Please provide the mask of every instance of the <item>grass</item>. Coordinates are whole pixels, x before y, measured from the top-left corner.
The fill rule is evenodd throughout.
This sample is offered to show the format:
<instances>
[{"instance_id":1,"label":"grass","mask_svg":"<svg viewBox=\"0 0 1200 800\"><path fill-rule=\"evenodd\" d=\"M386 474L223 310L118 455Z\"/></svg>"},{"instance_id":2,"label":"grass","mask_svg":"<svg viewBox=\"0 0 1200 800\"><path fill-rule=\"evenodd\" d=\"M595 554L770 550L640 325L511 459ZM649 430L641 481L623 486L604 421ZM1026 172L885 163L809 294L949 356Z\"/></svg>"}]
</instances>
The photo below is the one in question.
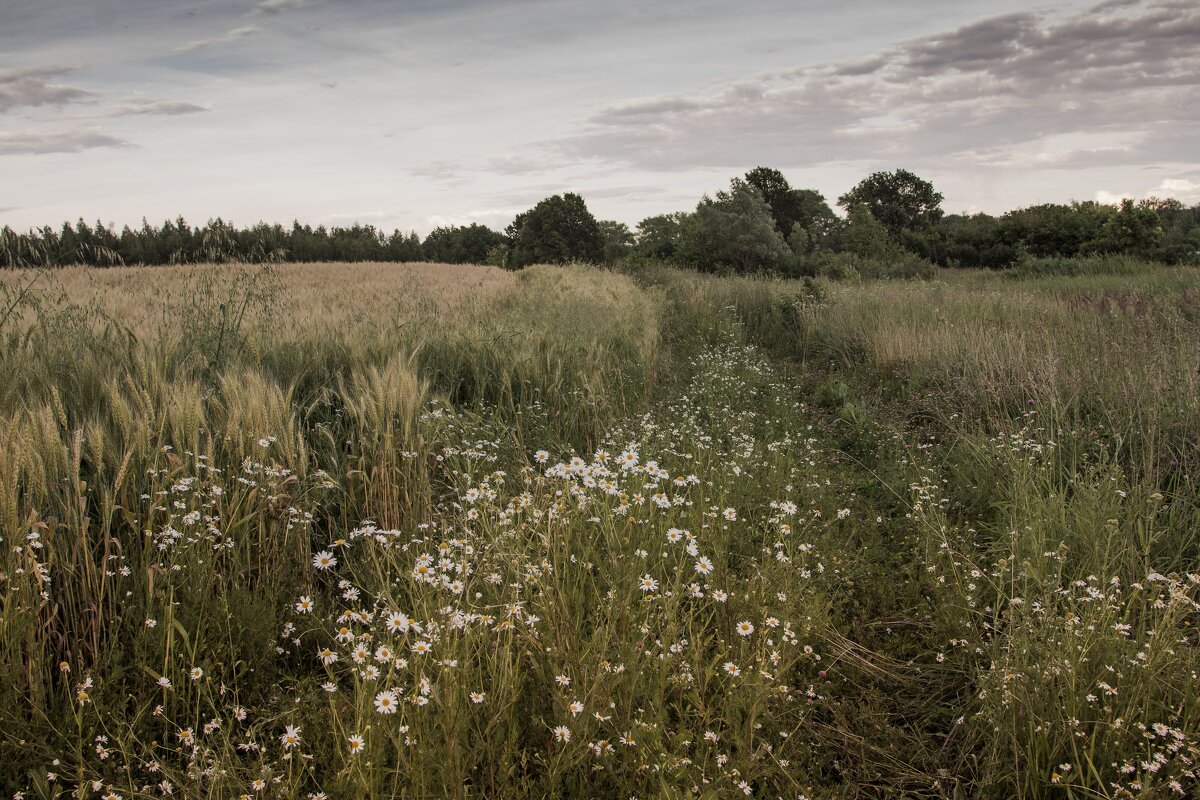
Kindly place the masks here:
<instances>
[{"instance_id":1,"label":"grass","mask_svg":"<svg viewBox=\"0 0 1200 800\"><path fill-rule=\"evenodd\" d=\"M0 791L32 797L443 797L448 796L1169 797L1196 791L1199 566L1196 272L1095 275L948 273L920 284L718 278L656 268L632 277L583 267L536 267L514 274L480 267L333 265L61 270L32 285L2 331L0 404ZM33 276L4 274L10 297Z\"/></svg>"}]
</instances>

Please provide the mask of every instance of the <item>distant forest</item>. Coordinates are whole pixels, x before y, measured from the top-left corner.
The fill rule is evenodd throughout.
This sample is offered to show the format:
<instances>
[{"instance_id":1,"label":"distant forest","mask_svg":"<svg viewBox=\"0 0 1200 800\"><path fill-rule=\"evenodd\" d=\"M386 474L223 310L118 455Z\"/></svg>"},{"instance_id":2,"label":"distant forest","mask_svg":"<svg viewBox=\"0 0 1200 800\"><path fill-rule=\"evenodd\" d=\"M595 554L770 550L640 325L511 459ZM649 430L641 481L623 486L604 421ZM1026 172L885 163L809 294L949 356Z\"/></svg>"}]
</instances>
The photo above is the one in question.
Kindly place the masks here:
<instances>
[{"instance_id":1,"label":"distant forest","mask_svg":"<svg viewBox=\"0 0 1200 800\"><path fill-rule=\"evenodd\" d=\"M788 275L915 277L932 272L935 266L1007 269L1047 260L1125 257L1169 264L1200 263L1200 205L1186 206L1177 200L1152 198L1113 206L1094 202L1037 205L1000 214L944 214L941 194L928 182L903 169L872 174L835 201L846 216L836 215L820 191L793 188L778 170L759 167L731 181L729 188L703 197L693 211L651 216L631 229L624 223L595 219L579 194L554 195L521 214L502 232L478 224L437 228L422 240L416 233L386 232L369 225L334 227L259 223L242 229L218 217L194 227L181 218L132 228L80 221L19 233L6 226L0 230L0 266L145 265L221 262L414 261L491 264L512 268L538 262L586 261L607 264L672 263L712 272L765 272Z\"/></svg>"}]
</instances>

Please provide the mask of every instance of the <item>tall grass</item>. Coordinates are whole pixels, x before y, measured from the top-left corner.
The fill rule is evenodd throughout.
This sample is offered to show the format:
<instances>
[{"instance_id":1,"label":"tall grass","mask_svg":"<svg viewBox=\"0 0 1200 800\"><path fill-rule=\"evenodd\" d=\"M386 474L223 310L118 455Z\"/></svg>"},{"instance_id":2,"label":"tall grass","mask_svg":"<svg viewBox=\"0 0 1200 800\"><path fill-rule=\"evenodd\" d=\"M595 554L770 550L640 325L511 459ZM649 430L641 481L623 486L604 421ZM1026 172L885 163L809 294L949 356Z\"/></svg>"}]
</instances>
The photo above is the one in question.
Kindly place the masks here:
<instances>
[{"instance_id":1,"label":"tall grass","mask_svg":"<svg viewBox=\"0 0 1200 800\"><path fill-rule=\"evenodd\" d=\"M1196 488L1198 292L1195 273L1008 278L962 273L919 285L719 278L659 269L632 278L582 267L535 267L516 274L466 268L322 265L59 272L38 283L0 334L0 532L0 790L32 797L382 797L507 796L1018 797L1176 796L1196 791L1200 492Z\"/></svg>"}]
</instances>

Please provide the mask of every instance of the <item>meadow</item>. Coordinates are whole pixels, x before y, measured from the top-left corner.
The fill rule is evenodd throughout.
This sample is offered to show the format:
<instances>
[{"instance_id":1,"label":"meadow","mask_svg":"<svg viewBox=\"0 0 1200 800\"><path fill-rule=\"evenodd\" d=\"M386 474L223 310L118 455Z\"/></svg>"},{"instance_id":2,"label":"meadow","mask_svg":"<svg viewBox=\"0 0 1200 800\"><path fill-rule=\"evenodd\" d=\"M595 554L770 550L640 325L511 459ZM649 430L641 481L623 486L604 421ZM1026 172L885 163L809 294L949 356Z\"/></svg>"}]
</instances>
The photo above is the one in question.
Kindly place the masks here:
<instances>
[{"instance_id":1,"label":"meadow","mask_svg":"<svg viewBox=\"0 0 1200 800\"><path fill-rule=\"evenodd\" d=\"M719 277L669 268L530 267L517 272L459 264L329 264L5 271L0 277L0 538L0 792L4 797L369 798L467 797L1060 798L1197 796L1200 765L1200 271L1150 266L1117 274L943 272L926 282Z\"/></svg>"}]
</instances>

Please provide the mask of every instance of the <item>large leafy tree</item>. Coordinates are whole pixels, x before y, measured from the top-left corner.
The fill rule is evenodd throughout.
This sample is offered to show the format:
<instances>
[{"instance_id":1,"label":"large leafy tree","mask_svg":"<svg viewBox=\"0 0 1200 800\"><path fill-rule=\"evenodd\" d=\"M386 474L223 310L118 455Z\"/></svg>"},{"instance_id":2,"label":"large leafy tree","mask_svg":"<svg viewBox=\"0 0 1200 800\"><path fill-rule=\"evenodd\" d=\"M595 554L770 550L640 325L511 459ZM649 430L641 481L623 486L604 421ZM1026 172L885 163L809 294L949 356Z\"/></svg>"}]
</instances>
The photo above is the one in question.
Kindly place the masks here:
<instances>
[{"instance_id":1,"label":"large leafy tree","mask_svg":"<svg viewBox=\"0 0 1200 800\"><path fill-rule=\"evenodd\" d=\"M873 215L865 204L857 204L849 209L848 221L842 236L842 250L866 259L885 260L895 255L897 247L886 229Z\"/></svg>"},{"instance_id":2,"label":"large leafy tree","mask_svg":"<svg viewBox=\"0 0 1200 800\"><path fill-rule=\"evenodd\" d=\"M675 255L680 241L681 223L688 214L681 212L657 215L643 219L637 226L636 244L638 251L654 258L669 259Z\"/></svg>"},{"instance_id":3,"label":"large leafy tree","mask_svg":"<svg viewBox=\"0 0 1200 800\"><path fill-rule=\"evenodd\" d=\"M429 234L421 245L421 252L427 260L451 263L486 264L491 250L505 242L505 236L481 224L472 224L468 226L453 226L436 228Z\"/></svg>"},{"instance_id":4,"label":"large leafy tree","mask_svg":"<svg viewBox=\"0 0 1200 800\"><path fill-rule=\"evenodd\" d=\"M572 192L546 198L531 209L518 215L506 230L512 242L508 257L508 266L518 268L535 263L564 263L570 261L601 262L605 255L605 238L598 222L588 209L582 197Z\"/></svg>"},{"instance_id":5,"label":"large leafy tree","mask_svg":"<svg viewBox=\"0 0 1200 800\"><path fill-rule=\"evenodd\" d=\"M837 219L820 192L814 190L793 188L779 170L760 166L746 173L745 182L757 189L769 207L777 231L784 236L792 236L798 223L810 241L815 243L831 233L837 227Z\"/></svg>"},{"instance_id":6,"label":"large leafy tree","mask_svg":"<svg viewBox=\"0 0 1200 800\"><path fill-rule=\"evenodd\" d=\"M723 271L746 272L787 269L793 262L792 253L777 229L769 207L756 187L743 180L734 178L728 191L719 191L715 198L703 197L695 212L681 222L677 261L704 271Z\"/></svg>"},{"instance_id":7,"label":"large leafy tree","mask_svg":"<svg viewBox=\"0 0 1200 800\"><path fill-rule=\"evenodd\" d=\"M944 196L935 190L931 183L904 169L898 169L892 172L875 172L838 199L837 205L848 211L858 205L865 205L875 219L884 225L892 236L899 237L902 231L923 231L932 228L942 216L941 202Z\"/></svg>"}]
</instances>

